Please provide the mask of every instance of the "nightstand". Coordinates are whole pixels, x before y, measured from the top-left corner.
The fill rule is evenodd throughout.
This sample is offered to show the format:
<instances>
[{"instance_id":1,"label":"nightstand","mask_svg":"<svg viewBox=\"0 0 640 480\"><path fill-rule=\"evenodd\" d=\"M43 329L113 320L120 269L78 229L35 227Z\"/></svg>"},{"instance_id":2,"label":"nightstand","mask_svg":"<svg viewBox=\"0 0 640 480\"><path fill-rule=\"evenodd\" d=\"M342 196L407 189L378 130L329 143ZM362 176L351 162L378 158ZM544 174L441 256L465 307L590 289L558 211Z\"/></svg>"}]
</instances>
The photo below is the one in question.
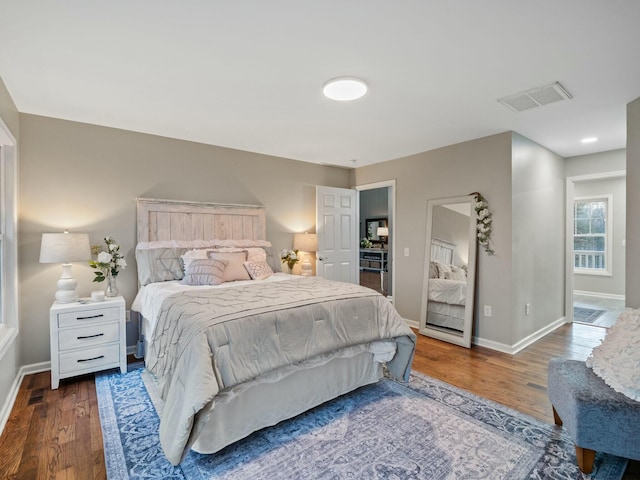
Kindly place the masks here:
<instances>
[{"instance_id":1,"label":"nightstand","mask_svg":"<svg viewBox=\"0 0 640 480\"><path fill-rule=\"evenodd\" d=\"M108 298L101 302L90 302L54 303L50 310L51 379L51 389L58 389L60 379L117 367L124 374L127 370L126 355L125 304L124 297Z\"/></svg>"}]
</instances>

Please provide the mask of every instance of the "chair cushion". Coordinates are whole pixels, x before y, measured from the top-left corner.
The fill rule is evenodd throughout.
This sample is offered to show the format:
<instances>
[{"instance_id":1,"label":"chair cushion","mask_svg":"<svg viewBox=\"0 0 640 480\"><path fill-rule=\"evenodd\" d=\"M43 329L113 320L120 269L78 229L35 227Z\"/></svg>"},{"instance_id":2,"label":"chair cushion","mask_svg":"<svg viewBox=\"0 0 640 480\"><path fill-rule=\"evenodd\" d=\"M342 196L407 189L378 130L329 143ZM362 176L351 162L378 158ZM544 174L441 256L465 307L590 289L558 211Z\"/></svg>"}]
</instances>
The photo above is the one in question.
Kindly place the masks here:
<instances>
[{"instance_id":1,"label":"chair cushion","mask_svg":"<svg viewBox=\"0 0 640 480\"><path fill-rule=\"evenodd\" d=\"M640 442L638 442L638 433L640 429L640 402L635 401L607 386L602 379L586 366L585 362L565 359L551 359L548 366L548 396L572 439L577 446L640 461Z\"/></svg>"}]
</instances>

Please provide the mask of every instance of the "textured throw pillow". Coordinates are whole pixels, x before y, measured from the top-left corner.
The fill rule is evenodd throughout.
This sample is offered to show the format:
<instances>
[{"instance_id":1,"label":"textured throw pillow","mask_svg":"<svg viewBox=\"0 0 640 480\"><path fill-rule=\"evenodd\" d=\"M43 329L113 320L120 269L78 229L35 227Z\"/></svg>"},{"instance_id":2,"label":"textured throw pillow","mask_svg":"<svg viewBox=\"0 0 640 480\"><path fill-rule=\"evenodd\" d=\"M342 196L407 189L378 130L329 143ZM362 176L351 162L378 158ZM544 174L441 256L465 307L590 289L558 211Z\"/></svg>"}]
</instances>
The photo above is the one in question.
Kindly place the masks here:
<instances>
[{"instance_id":1,"label":"textured throw pillow","mask_svg":"<svg viewBox=\"0 0 640 480\"><path fill-rule=\"evenodd\" d=\"M263 248L257 247L250 247L245 249L247 253L247 262L259 262L261 261L266 262L267 256L266 252Z\"/></svg>"},{"instance_id":2,"label":"textured throw pillow","mask_svg":"<svg viewBox=\"0 0 640 480\"><path fill-rule=\"evenodd\" d=\"M438 269L436 263L433 261L431 261L429 265L429 278L438 278Z\"/></svg>"},{"instance_id":3,"label":"textured throw pillow","mask_svg":"<svg viewBox=\"0 0 640 480\"><path fill-rule=\"evenodd\" d=\"M209 251L208 255L210 259L223 260L227 262L227 266L224 273L224 281L227 282L241 280L250 280L251 278L244 265L245 260L246 261L246 251L236 252L221 252Z\"/></svg>"},{"instance_id":4,"label":"textured throw pillow","mask_svg":"<svg viewBox=\"0 0 640 480\"><path fill-rule=\"evenodd\" d=\"M466 281L466 273L461 267L453 266L452 264L451 269L450 280L462 281Z\"/></svg>"},{"instance_id":5,"label":"textured throw pillow","mask_svg":"<svg viewBox=\"0 0 640 480\"><path fill-rule=\"evenodd\" d=\"M194 259L189 262L189 267L186 271L182 280L182 284L194 286L209 285L219 285L224 283L224 274L227 264L227 262L223 260L201 259Z\"/></svg>"},{"instance_id":6,"label":"textured throw pillow","mask_svg":"<svg viewBox=\"0 0 640 480\"><path fill-rule=\"evenodd\" d=\"M183 265L183 269L185 272L189 269L190 261L197 259L205 259L209 258L207 254L208 251L205 249L193 249L187 251L180 257L182 261Z\"/></svg>"},{"instance_id":7,"label":"textured throw pillow","mask_svg":"<svg viewBox=\"0 0 640 480\"><path fill-rule=\"evenodd\" d=\"M440 279L451 279L451 275L452 271L451 269L451 265L447 264L439 263L438 261L437 265Z\"/></svg>"},{"instance_id":8,"label":"textured throw pillow","mask_svg":"<svg viewBox=\"0 0 640 480\"><path fill-rule=\"evenodd\" d=\"M597 375L614 390L636 401L640 401L640 310L626 309L616 321L614 325L608 329L606 336L600 345L594 348L586 363L593 371Z\"/></svg>"},{"instance_id":9,"label":"textured throw pillow","mask_svg":"<svg viewBox=\"0 0 640 480\"><path fill-rule=\"evenodd\" d=\"M251 278L255 280L262 280L267 278L274 273L270 266L268 265L266 261L248 261L243 263Z\"/></svg>"},{"instance_id":10,"label":"textured throw pillow","mask_svg":"<svg viewBox=\"0 0 640 480\"><path fill-rule=\"evenodd\" d=\"M151 283L182 279L183 275L183 270L180 257L184 252L184 248L156 248L152 249L136 249L135 253L139 284L146 285Z\"/></svg>"}]
</instances>

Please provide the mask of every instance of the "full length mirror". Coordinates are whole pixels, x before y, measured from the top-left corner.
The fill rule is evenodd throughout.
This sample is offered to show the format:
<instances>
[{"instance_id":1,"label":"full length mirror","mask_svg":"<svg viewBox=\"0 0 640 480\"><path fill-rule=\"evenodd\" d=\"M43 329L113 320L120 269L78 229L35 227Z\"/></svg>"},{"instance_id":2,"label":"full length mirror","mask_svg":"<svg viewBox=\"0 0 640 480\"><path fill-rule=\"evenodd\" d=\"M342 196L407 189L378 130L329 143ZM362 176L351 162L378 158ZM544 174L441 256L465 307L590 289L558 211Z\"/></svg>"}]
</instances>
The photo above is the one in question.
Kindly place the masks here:
<instances>
[{"instance_id":1,"label":"full length mirror","mask_svg":"<svg viewBox=\"0 0 640 480\"><path fill-rule=\"evenodd\" d=\"M419 333L469 348L471 343L474 308L476 253L476 228L475 195L459 197L429 200L427 207L426 243L421 316Z\"/></svg>"}]
</instances>

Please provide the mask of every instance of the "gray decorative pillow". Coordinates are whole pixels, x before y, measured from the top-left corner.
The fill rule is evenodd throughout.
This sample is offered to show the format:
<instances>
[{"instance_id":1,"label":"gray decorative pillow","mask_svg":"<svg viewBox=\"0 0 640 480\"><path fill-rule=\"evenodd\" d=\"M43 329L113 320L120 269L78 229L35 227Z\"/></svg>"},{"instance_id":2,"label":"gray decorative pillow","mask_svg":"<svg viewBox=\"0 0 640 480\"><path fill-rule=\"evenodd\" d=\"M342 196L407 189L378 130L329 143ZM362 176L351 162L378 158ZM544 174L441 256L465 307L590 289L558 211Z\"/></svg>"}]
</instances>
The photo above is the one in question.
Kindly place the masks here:
<instances>
[{"instance_id":1,"label":"gray decorative pillow","mask_svg":"<svg viewBox=\"0 0 640 480\"><path fill-rule=\"evenodd\" d=\"M157 248L155 249L136 249L135 253L139 283L144 286L151 283L175 280L179 280L183 278L183 271L180 256L187 250L183 248Z\"/></svg>"},{"instance_id":2,"label":"gray decorative pillow","mask_svg":"<svg viewBox=\"0 0 640 480\"><path fill-rule=\"evenodd\" d=\"M224 274L228 262L223 260L209 259L195 259L190 262L189 267L182 280L182 284L195 286L206 285L219 285L224 283Z\"/></svg>"},{"instance_id":3,"label":"gray decorative pillow","mask_svg":"<svg viewBox=\"0 0 640 480\"><path fill-rule=\"evenodd\" d=\"M246 251L238 252L217 252L209 251L208 255L210 259L223 260L227 262L227 265L224 274L224 281L228 282L240 280L250 280L251 278L244 266L244 262L246 261Z\"/></svg>"},{"instance_id":4,"label":"gray decorative pillow","mask_svg":"<svg viewBox=\"0 0 640 480\"><path fill-rule=\"evenodd\" d=\"M274 247L263 247L265 251L266 255L266 261L274 273L282 271L282 267L279 252L275 252Z\"/></svg>"},{"instance_id":5,"label":"gray decorative pillow","mask_svg":"<svg viewBox=\"0 0 640 480\"><path fill-rule=\"evenodd\" d=\"M266 261L248 261L243 263L251 278L255 280L262 280L267 278L272 275L273 275L273 271Z\"/></svg>"}]
</instances>

